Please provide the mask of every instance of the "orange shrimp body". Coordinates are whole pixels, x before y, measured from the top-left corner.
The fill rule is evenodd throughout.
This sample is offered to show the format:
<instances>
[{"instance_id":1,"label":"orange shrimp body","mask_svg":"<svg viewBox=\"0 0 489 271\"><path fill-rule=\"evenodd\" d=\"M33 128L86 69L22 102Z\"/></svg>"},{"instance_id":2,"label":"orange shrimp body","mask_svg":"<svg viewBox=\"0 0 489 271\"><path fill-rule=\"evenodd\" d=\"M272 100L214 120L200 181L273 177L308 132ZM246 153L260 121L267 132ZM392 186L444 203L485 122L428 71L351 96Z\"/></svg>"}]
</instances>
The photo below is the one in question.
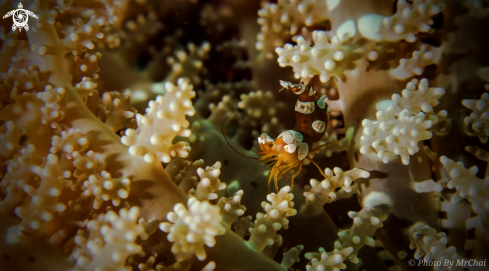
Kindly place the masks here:
<instances>
[{"instance_id":1,"label":"orange shrimp body","mask_svg":"<svg viewBox=\"0 0 489 271\"><path fill-rule=\"evenodd\" d=\"M282 86L299 96L298 100L295 106L296 124L293 130L288 130L280 134L275 141L268 135L264 133L258 139L261 157L258 159L264 163L269 164L272 168L268 176L268 187L274 178L276 191L278 191L278 184L279 174L283 176L289 171L299 166L299 170L292 176L291 183L291 187L296 176L301 172L303 164L303 160L307 158L319 169L323 176L327 177L313 160L308 156L309 152L317 149L310 149L313 144L321 140L325 133L328 122L329 108L325 101L326 95L319 97L311 86L307 86L303 84L293 84L289 82L280 81ZM325 146L323 145L317 148Z\"/></svg>"}]
</instances>

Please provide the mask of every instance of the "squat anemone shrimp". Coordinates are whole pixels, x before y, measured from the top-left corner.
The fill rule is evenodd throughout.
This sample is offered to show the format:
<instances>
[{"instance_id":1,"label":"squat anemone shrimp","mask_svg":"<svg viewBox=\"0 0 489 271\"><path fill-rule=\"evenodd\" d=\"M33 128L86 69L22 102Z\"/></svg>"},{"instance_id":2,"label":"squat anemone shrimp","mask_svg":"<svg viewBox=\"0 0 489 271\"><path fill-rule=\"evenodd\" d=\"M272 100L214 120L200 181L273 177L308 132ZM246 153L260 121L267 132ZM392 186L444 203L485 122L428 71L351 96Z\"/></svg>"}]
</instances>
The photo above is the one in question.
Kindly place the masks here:
<instances>
[{"instance_id":1,"label":"squat anemone shrimp","mask_svg":"<svg viewBox=\"0 0 489 271\"><path fill-rule=\"evenodd\" d=\"M258 139L260 149L259 158L250 157L242 154L232 147L224 134L224 121L222 127L222 131L224 138L229 146L236 152L244 157L261 161L271 167L267 180L267 188L270 189L270 184L273 178L277 192L278 186L279 175L286 179L285 174L291 170L298 167L298 171L293 174L291 180L291 188L293 188L295 178L299 175L302 170L304 160L306 159L316 166L324 177L329 180L328 176L323 172L319 166L308 154L331 144L337 143L339 141L330 142L311 149L312 145L319 141L324 137L329 120L329 115L330 109L325 101L326 95L319 96L310 86L303 83L294 84L280 80L280 83L282 87L291 91L295 94L299 96L295 106L296 123L294 129L285 131L280 134L275 141L266 133L262 134Z\"/></svg>"},{"instance_id":2,"label":"squat anemone shrimp","mask_svg":"<svg viewBox=\"0 0 489 271\"><path fill-rule=\"evenodd\" d=\"M303 161L306 159L316 166L324 177L329 180L328 176L323 172L319 166L308 154L331 144L337 143L337 141L321 145L312 149L313 144L319 141L324 137L329 120L330 109L325 101L326 95L319 96L313 89L311 85L305 85L304 83L294 84L280 80L280 83L282 87L291 91L295 94L299 96L295 106L296 123L294 129L285 131L280 134L275 141L266 133L262 134L258 139L260 150L260 161L267 164L272 167L267 177L268 189L273 178L277 192L278 187L279 174L283 176L289 171L298 167L298 171L293 174L291 180L291 187L293 187L294 179L301 173L303 166Z\"/></svg>"}]
</instances>

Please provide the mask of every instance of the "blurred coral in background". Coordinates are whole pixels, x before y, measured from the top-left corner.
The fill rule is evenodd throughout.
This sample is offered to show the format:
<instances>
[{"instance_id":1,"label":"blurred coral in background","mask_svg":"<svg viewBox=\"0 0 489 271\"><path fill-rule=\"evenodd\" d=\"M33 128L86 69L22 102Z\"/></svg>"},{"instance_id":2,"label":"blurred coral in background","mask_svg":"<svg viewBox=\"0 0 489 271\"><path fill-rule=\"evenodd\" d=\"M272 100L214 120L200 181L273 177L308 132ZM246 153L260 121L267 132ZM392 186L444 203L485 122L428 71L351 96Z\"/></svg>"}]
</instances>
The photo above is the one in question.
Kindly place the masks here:
<instances>
[{"instance_id":1,"label":"blurred coral in background","mask_svg":"<svg viewBox=\"0 0 489 271\"><path fill-rule=\"evenodd\" d=\"M439 267L422 263L466 259L470 270L487 269L476 265L489 257L489 47L489 0L289 0L267 1L219 0L89 0L25 0L22 7L38 16L28 18L28 29L14 28L11 16L0 20L0 270L400 270L419 269L462 270L465 266ZM308 149L300 168L289 167L283 173L278 164L264 165L258 160L263 143L294 153L303 139L294 132L297 96L288 90L280 91L280 80L311 86L321 109L327 105L326 135ZM0 1L0 15L16 9L20 1ZM268 191L267 176L272 173L280 179L277 190Z\"/></svg>"}]
</instances>

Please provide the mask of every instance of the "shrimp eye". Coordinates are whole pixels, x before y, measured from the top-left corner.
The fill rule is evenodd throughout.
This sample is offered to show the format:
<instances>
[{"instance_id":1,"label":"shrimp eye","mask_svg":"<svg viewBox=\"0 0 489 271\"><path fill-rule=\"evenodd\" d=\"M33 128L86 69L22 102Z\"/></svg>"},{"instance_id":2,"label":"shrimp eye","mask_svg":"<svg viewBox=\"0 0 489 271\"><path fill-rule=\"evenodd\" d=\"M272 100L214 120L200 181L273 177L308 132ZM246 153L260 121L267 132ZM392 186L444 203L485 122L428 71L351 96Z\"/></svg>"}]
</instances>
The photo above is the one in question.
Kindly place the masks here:
<instances>
[{"instance_id":1,"label":"shrimp eye","mask_svg":"<svg viewBox=\"0 0 489 271\"><path fill-rule=\"evenodd\" d=\"M289 153L294 153L296 150L296 146L293 144L289 144L285 146L284 149Z\"/></svg>"}]
</instances>

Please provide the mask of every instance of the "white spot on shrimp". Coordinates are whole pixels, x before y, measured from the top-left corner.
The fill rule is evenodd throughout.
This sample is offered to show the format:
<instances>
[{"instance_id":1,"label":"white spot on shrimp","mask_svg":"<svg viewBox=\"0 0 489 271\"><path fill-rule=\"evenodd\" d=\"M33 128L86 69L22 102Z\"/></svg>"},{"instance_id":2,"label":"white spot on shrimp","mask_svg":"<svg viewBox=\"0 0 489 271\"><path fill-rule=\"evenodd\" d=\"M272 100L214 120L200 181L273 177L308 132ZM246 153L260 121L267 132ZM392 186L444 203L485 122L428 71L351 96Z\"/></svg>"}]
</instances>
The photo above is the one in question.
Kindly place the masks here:
<instances>
[{"instance_id":1,"label":"white spot on shrimp","mask_svg":"<svg viewBox=\"0 0 489 271\"><path fill-rule=\"evenodd\" d=\"M312 123L312 127L317 133L321 133L325 131L326 126L325 122L321 120L317 120Z\"/></svg>"},{"instance_id":2,"label":"white spot on shrimp","mask_svg":"<svg viewBox=\"0 0 489 271\"><path fill-rule=\"evenodd\" d=\"M301 143L298 148L298 157L301 161L307 156L309 152L309 148L307 143Z\"/></svg>"}]
</instances>

